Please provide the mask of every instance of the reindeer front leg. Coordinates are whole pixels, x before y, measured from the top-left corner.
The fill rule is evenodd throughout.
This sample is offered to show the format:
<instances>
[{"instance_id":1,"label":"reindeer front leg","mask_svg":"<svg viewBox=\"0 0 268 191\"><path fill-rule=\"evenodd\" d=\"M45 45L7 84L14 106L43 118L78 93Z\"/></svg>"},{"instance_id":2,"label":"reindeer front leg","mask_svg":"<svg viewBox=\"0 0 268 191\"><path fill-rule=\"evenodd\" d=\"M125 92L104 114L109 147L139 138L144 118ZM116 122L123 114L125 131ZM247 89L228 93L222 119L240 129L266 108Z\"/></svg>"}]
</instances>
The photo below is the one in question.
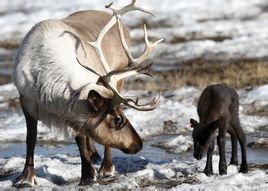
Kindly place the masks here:
<instances>
[{"instance_id":1,"label":"reindeer front leg","mask_svg":"<svg viewBox=\"0 0 268 191\"><path fill-rule=\"evenodd\" d=\"M94 143L92 139L93 138L91 138L88 136L86 136L87 146L88 154L92 154L91 155L90 157L89 155L91 162L96 163L99 161L101 161L101 158L95 146L94 147Z\"/></svg>"},{"instance_id":2,"label":"reindeer front leg","mask_svg":"<svg viewBox=\"0 0 268 191\"><path fill-rule=\"evenodd\" d=\"M96 179L95 173L95 169L92 165L91 162L91 158L92 154L91 150L87 147L88 145L87 137L86 136L78 135L75 138L77 144L79 149L81 160L81 178L79 186L80 185L88 185L95 181Z\"/></svg>"},{"instance_id":3,"label":"reindeer front leg","mask_svg":"<svg viewBox=\"0 0 268 191\"><path fill-rule=\"evenodd\" d=\"M213 173L212 159L214 148L215 143L214 138L210 145L207 152L207 157L206 166L204 170L204 172L207 176L211 176Z\"/></svg>"},{"instance_id":4,"label":"reindeer front leg","mask_svg":"<svg viewBox=\"0 0 268 191\"><path fill-rule=\"evenodd\" d=\"M26 110L23 105L22 98L20 99L21 103L23 112L26 120L27 129L26 146L27 144L26 156L26 160L25 164L24 169L21 175L17 178L17 183L16 181L15 186L20 187L30 187L35 185L33 184L36 184L35 178L34 159L34 151L36 143L37 131L37 120L32 117Z\"/></svg>"},{"instance_id":5,"label":"reindeer front leg","mask_svg":"<svg viewBox=\"0 0 268 191\"><path fill-rule=\"evenodd\" d=\"M112 149L110 147L106 146L105 147L104 156L101 166L99 170L99 175L102 176L110 176L114 175L115 169L114 171L114 167L112 163Z\"/></svg>"}]
</instances>

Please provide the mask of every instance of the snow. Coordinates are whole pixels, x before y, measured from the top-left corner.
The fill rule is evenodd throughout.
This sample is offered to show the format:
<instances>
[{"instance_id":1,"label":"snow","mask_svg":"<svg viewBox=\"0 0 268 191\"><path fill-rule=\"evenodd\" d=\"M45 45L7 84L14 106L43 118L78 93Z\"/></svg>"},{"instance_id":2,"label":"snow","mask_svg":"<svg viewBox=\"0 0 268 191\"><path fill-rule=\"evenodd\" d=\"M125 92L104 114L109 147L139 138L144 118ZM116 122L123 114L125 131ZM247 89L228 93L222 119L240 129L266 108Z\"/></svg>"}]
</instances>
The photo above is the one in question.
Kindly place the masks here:
<instances>
[{"instance_id":1,"label":"snow","mask_svg":"<svg viewBox=\"0 0 268 191\"><path fill-rule=\"evenodd\" d=\"M0 119L0 133L0 138L1 142L20 142L25 141L26 135L26 126L24 116L20 113L13 113L8 116L8 117L4 115ZM38 139L41 141L45 141L54 140L61 141L65 140L66 136L57 132L56 129L49 130L48 128L41 123L39 123L38 128Z\"/></svg>"},{"instance_id":2,"label":"snow","mask_svg":"<svg viewBox=\"0 0 268 191\"><path fill-rule=\"evenodd\" d=\"M246 99L245 97L245 101L250 102L248 103L252 103L258 101L268 101L268 84L265 85L261 86L260 86L254 89L248 93Z\"/></svg>"},{"instance_id":3,"label":"snow","mask_svg":"<svg viewBox=\"0 0 268 191\"><path fill-rule=\"evenodd\" d=\"M186 151L190 150L191 146L193 146L193 144L192 137L188 135L189 136L184 135L180 135L174 138L172 138L169 140L161 141L154 144L154 146L155 146L166 149L168 152L175 153L182 153Z\"/></svg>"},{"instance_id":4,"label":"snow","mask_svg":"<svg viewBox=\"0 0 268 191\"><path fill-rule=\"evenodd\" d=\"M159 134L165 131L163 124L166 120L176 121L176 133L183 132L187 129L186 128L185 124L187 124L192 113L196 117L195 110L194 106L189 107L184 105L181 103L174 100L172 100L162 99L159 106L155 110L148 112L138 112L132 109L126 109L125 114L128 118L132 124L141 135L141 136L145 138L145 137L154 135Z\"/></svg>"},{"instance_id":5,"label":"snow","mask_svg":"<svg viewBox=\"0 0 268 191\"><path fill-rule=\"evenodd\" d=\"M234 166L228 166L228 174L223 176L219 176L217 169L219 158L216 156L213 161L214 175L209 178L200 172L205 164L205 160L198 161L188 161L186 162L174 160L168 163L160 163L150 163L150 159L139 158L134 162L139 163L146 160L148 164L144 166L144 169L128 173L118 173L113 177L106 178L106 180L110 182L108 186L99 181L86 188L86 190L97 190L108 189L112 190L117 189L136 189L149 183L151 185L146 190L154 189L159 190L161 189L161 185L155 184L159 181L168 188L172 183L177 185L171 189L174 190L231 190L262 189L264 190L268 188L266 183L268 179L267 174L262 170L254 170L246 174L238 173L238 167ZM43 189L50 190L57 189L61 189L63 184L65 189L72 190L80 189L76 185L79 181L80 173L80 161L79 157L73 157L62 155L55 155L48 157L37 155L36 158L36 180L38 185L34 186L36 190ZM20 157L14 157L7 159L2 159L0 163L3 164L6 170L13 170L13 175L11 179L1 181L2 188L7 188L12 186L12 182L22 169L24 159ZM116 166L124 163L126 161L118 160L115 164Z\"/></svg>"},{"instance_id":6,"label":"snow","mask_svg":"<svg viewBox=\"0 0 268 191\"><path fill-rule=\"evenodd\" d=\"M9 84L1 85L0 92L2 94L8 91L13 91L13 93L16 89L15 85L12 83Z\"/></svg>"}]
</instances>

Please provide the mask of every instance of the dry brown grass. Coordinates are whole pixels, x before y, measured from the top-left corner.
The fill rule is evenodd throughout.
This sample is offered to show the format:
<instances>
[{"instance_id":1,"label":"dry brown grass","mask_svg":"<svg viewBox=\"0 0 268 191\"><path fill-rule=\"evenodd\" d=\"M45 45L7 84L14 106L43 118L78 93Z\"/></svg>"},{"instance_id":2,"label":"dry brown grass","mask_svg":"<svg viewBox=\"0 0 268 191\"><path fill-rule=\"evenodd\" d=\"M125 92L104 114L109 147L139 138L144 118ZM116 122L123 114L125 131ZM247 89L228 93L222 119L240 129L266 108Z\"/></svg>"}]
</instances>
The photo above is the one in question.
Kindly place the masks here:
<instances>
[{"instance_id":1,"label":"dry brown grass","mask_svg":"<svg viewBox=\"0 0 268 191\"><path fill-rule=\"evenodd\" d=\"M141 78L131 79L126 82L126 89L136 89L159 90L170 90L175 89L182 86L188 85L198 87L204 87L210 84L219 83L224 83L233 87L237 88L241 88L249 86L260 85L268 83L268 61L259 60L236 61L229 63L224 63L210 62L203 60L198 60L188 63L179 69L174 70L166 72L153 72L155 78ZM11 82L11 76L0 76L0 84L5 84ZM9 67L13 67L11 64Z\"/></svg>"},{"instance_id":2,"label":"dry brown grass","mask_svg":"<svg viewBox=\"0 0 268 191\"><path fill-rule=\"evenodd\" d=\"M19 47L21 41L19 40L11 39L8 39L4 40L0 40L0 46L1 48L10 49L15 49Z\"/></svg>"},{"instance_id":3,"label":"dry brown grass","mask_svg":"<svg viewBox=\"0 0 268 191\"><path fill-rule=\"evenodd\" d=\"M1 76L0 74L0 85L7 84L7 83L11 83L12 81L11 76Z\"/></svg>"},{"instance_id":4,"label":"dry brown grass","mask_svg":"<svg viewBox=\"0 0 268 191\"><path fill-rule=\"evenodd\" d=\"M210 84L219 83L224 83L228 85L236 88L240 88L244 87L264 84L268 83L268 61L258 60L236 61L228 63L224 63L210 62L203 60L198 60L186 65L180 69L175 70L167 72L155 72L153 80L148 79L144 80L139 78L135 80L128 81L127 88L131 89L144 88L151 90L169 90L177 88L182 86L189 85L197 87L204 87Z\"/></svg>"}]
</instances>

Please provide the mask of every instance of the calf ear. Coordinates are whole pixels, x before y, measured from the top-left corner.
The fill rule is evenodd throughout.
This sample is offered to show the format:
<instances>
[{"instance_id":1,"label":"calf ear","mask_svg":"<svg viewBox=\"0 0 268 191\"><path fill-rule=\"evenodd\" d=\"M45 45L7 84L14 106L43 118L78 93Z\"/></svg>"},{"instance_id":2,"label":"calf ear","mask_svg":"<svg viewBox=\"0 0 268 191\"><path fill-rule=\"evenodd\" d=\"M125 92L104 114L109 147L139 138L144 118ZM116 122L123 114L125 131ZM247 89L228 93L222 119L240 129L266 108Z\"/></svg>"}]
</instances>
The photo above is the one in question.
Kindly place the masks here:
<instances>
[{"instance_id":1,"label":"calf ear","mask_svg":"<svg viewBox=\"0 0 268 191\"><path fill-rule=\"evenodd\" d=\"M197 121L191 118L190 121L191 126L192 128L196 128L199 124Z\"/></svg>"},{"instance_id":2,"label":"calf ear","mask_svg":"<svg viewBox=\"0 0 268 191\"><path fill-rule=\"evenodd\" d=\"M216 120L208 125L209 127L208 128L212 131L214 131L218 128L219 124L219 119Z\"/></svg>"}]
</instances>

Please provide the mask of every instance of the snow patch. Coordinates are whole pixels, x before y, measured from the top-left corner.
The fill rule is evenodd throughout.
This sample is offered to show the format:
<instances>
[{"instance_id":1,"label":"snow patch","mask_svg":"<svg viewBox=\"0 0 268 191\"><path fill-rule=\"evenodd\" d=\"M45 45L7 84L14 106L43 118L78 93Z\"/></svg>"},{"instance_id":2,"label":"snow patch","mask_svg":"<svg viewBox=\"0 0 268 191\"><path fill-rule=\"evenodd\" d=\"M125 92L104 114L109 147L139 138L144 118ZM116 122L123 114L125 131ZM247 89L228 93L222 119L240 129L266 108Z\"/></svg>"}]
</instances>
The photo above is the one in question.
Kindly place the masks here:
<instances>
[{"instance_id":1,"label":"snow patch","mask_svg":"<svg viewBox=\"0 0 268 191\"><path fill-rule=\"evenodd\" d=\"M193 141L191 136L179 135L180 136L163 141L158 142L152 145L155 146L166 149L168 151L166 152L177 153L182 153L186 151L190 150L191 146L193 145Z\"/></svg>"}]
</instances>

